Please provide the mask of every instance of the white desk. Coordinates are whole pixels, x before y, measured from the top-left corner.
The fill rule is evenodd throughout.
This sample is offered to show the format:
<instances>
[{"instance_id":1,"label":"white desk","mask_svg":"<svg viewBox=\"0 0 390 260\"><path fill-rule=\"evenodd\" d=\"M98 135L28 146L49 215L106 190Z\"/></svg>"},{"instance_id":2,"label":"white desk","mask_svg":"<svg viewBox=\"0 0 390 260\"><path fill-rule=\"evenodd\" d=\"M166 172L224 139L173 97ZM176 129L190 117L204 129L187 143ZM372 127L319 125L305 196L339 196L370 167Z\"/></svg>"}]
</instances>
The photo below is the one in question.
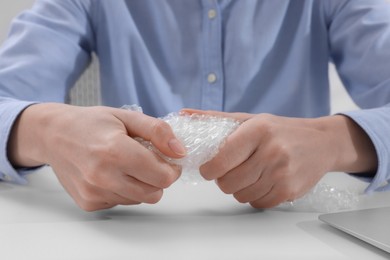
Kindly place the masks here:
<instances>
[{"instance_id":1,"label":"white desk","mask_svg":"<svg viewBox=\"0 0 390 260\"><path fill-rule=\"evenodd\" d=\"M389 259L390 255L378 249L341 232L317 220L318 213L290 212L275 209L263 211L259 211L238 203L230 196L223 194L213 182L192 186L178 182L166 191L164 198L159 204L121 207L99 212L89 213L79 210L59 184L50 168L45 168L29 176L30 184L26 186L15 186L0 182L0 203L1 207L0 222L0 259L9 260L37 259L41 260L106 259L289 259L371 259ZM337 187L352 187L362 190L367 185L344 174L332 174L325 177L324 181ZM390 192L361 197L359 208L364 208L390 205Z\"/></svg>"}]
</instances>

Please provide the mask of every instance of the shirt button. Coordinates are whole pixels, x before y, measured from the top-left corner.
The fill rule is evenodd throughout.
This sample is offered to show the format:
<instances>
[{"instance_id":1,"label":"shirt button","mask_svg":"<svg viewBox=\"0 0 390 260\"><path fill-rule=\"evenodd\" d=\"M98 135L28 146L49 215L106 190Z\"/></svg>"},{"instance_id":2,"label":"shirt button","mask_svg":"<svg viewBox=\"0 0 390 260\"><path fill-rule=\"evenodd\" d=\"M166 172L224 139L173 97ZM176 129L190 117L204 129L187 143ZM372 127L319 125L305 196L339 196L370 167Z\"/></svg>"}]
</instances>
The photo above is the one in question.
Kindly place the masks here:
<instances>
[{"instance_id":1,"label":"shirt button","mask_svg":"<svg viewBox=\"0 0 390 260\"><path fill-rule=\"evenodd\" d=\"M216 82L217 81L217 77L216 74L212 73L210 73L209 75L208 73L207 80L210 84L211 82L211 84Z\"/></svg>"},{"instance_id":2,"label":"shirt button","mask_svg":"<svg viewBox=\"0 0 390 260\"><path fill-rule=\"evenodd\" d=\"M215 9L211 9L208 11L208 15L209 19L214 19L215 18L217 14Z\"/></svg>"}]
</instances>

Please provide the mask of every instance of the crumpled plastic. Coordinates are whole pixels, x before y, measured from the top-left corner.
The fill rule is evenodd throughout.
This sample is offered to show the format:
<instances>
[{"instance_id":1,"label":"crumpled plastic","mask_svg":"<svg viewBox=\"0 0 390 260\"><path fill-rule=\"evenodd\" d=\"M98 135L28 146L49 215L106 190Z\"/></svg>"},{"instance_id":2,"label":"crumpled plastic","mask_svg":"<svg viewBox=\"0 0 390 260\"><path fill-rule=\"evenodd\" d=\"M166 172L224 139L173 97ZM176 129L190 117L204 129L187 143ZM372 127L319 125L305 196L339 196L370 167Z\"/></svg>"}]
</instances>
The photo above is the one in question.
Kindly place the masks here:
<instances>
[{"instance_id":1,"label":"crumpled plastic","mask_svg":"<svg viewBox=\"0 0 390 260\"><path fill-rule=\"evenodd\" d=\"M168 123L171 127L178 140L182 142L187 151L187 155L183 158L179 159L170 158L164 155L149 142L140 138L135 139L149 149L155 152L168 162L181 166L182 170L181 181L195 185L204 180L199 173L199 167L203 164L210 160L218 153L219 149L227 137L239 127L239 122L230 118L224 118L207 115L191 114L171 113L161 119ZM353 208L358 204L359 200L358 193L348 190L343 190L335 188L325 183L319 183L302 197L291 202L287 202L280 204L277 208L290 211L309 212L334 212ZM127 105L122 107L128 110L142 112L142 108L136 105Z\"/></svg>"},{"instance_id":2,"label":"crumpled plastic","mask_svg":"<svg viewBox=\"0 0 390 260\"><path fill-rule=\"evenodd\" d=\"M228 136L239 126L239 122L231 118L219 117L208 115L177 113L171 113L161 119L170 125L177 139L183 144L187 151L187 155L185 157L178 159L171 158L164 155L149 142L140 138L135 139L149 149L155 152L168 162L182 166L182 171L181 180L184 182L196 185L203 180L199 172L199 167L214 157L218 152L220 147ZM123 106L122 108L134 111L142 112L142 109L136 105L132 105L130 106Z\"/></svg>"},{"instance_id":3,"label":"crumpled plastic","mask_svg":"<svg viewBox=\"0 0 390 260\"><path fill-rule=\"evenodd\" d=\"M302 197L293 201L280 204L278 208L290 211L308 212L312 212L327 213L336 212L342 210L348 210L352 209L356 207L359 201L359 196L357 191L348 190L346 189L344 190L333 187L325 183L318 183L307 193Z\"/></svg>"}]
</instances>

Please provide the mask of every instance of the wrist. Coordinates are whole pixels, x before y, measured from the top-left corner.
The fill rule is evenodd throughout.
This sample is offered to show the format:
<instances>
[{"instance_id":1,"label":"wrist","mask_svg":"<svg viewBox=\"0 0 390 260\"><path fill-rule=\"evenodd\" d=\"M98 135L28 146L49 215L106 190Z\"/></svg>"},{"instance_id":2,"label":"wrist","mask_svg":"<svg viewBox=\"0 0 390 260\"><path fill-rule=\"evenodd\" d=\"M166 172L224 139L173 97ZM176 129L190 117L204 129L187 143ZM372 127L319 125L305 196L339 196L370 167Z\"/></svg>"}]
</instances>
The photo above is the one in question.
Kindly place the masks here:
<instances>
[{"instance_id":1,"label":"wrist","mask_svg":"<svg viewBox=\"0 0 390 260\"><path fill-rule=\"evenodd\" d=\"M339 171L352 173L369 172L375 171L377 167L377 158L375 148L371 140L364 130L349 117L342 115L335 115L333 116L322 117L314 120L316 128L326 134L327 140L325 144L327 151L327 156L329 156L331 162L329 171Z\"/></svg>"},{"instance_id":2,"label":"wrist","mask_svg":"<svg viewBox=\"0 0 390 260\"><path fill-rule=\"evenodd\" d=\"M46 143L47 137L50 131L50 123L55 115L57 106L64 106L60 104L54 104L45 103L32 105L21 112L17 119L15 121L11 131L8 143L8 156L11 163L17 167L33 167L45 164L48 162L46 154L47 154Z\"/></svg>"}]
</instances>

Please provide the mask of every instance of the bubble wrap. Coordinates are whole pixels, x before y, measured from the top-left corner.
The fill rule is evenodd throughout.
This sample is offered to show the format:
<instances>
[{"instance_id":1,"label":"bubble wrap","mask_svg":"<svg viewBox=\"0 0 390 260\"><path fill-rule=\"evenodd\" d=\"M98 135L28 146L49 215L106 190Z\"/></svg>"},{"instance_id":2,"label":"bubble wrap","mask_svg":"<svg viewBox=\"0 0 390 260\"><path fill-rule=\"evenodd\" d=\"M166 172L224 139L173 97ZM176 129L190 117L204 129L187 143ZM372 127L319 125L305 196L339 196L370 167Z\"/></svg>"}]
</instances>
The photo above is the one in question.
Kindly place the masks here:
<instances>
[{"instance_id":1,"label":"bubble wrap","mask_svg":"<svg viewBox=\"0 0 390 260\"><path fill-rule=\"evenodd\" d=\"M313 189L300 198L291 202L285 202L278 206L279 208L294 211L316 212L327 213L334 212L342 210L352 209L356 207L359 201L358 193L348 190L343 190L335 188L325 183L318 183Z\"/></svg>"},{"instance_id":2,"label":"bubble wrap","mask_svg":"<svg viewBox=\"0 0 390 260\"><path fill-rule=\"evenodd\" d=\"M168 162L182 166L182 171L181 180L187 183L196 184L203 180L199 172L199 167L203 164L212 159L217 153L219 148L226 138L229 135L239 126L239 122L229 118L218 117L207 115L172 113L162 118L162 119L170 125L176 137L185 147L187 151L187 155L183 158L177 159L170 158L164 155L155 148L151 143L140 138L135 138L147 148L156 152L164 159ZM121 107L129 110L142 112L141 108L135 105Z\"/></svg>"},{"instance_id":3,"label":"bubble wrap","mask_svg":"<svg viewBox=\"0 0 390 260\"><path fill-rule=\"evenodd\" d=\"M159 152L151 143L140 138L135 138L146 147L158 154L167 161L182 166L182 174L181 179L186 183L196 184L203 180L199 172L199 167L206 162L212 159L217 153L227 136L233 132L239 125L237 121L227 118L216 117L204 115L192 115L186 114L172 113L161 119L171 126L176 136L183 144L187 150L187 154L184 158L178 159L174 159L167 157ZM358 193L346 190L341 190L324 183L318 183L314 188L302 197L291 202L282 203L278 208L291 211L320 212L333 212L341 210L350 209L356 207L359 201ZM142 112L142 108L136 105L126 105L121 108L134 111Z\"/></svg>"}]
</instances>

